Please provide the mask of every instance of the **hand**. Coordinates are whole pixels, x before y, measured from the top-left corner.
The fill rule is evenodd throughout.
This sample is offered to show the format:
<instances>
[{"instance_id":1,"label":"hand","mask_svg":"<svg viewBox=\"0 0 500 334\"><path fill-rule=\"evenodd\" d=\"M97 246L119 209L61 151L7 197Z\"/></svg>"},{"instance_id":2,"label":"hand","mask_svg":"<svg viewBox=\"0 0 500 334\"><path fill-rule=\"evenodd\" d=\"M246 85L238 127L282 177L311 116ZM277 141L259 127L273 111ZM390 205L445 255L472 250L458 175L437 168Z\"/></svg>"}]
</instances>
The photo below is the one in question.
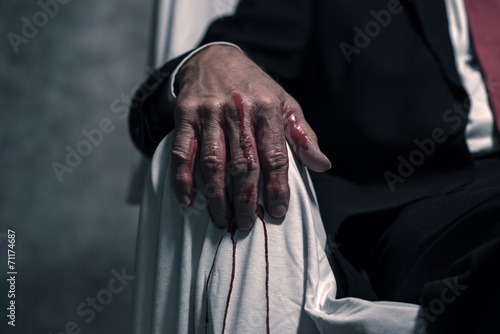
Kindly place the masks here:
<instances>
[{"instance_id":1,"label":"hand","mask_svg":"<svg viewBox=\"0 0 500 334\"><path fill-rule=\"evenodd\" d=\"M203 190L208 200L208 207L212 219L217 226L227 226L232 216L226 181L226 160L229 155L230 174L233 182L234 217L236 224L242 230L250 229L255 221L258 202L258 186L261 169L264 180L264 201L267 212L274 217L283 217L286 213L289 201L287 139L302 162L312 170L321 172L331 168L330 162L318 147L316 135L305 120L301 109L297 102L261 69L240 51L234 47L223 45L213 45L197 53L182 66L176 78L180 86L175 114L176 131L172 155L174 167L174 188L180 203L187 206L194 201L197 190L193 175L195 160L199 159L204 180L206 184Z\"/></svg>"}]
</instances>

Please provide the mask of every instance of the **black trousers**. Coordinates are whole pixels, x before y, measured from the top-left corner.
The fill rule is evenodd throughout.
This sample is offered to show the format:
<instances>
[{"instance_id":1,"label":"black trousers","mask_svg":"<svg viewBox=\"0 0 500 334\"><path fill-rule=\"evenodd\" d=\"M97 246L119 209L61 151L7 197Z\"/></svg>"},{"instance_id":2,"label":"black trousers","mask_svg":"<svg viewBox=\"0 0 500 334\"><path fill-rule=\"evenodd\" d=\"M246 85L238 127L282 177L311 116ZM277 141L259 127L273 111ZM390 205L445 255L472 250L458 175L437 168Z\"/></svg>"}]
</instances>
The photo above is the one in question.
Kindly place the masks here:
<instances>
[{"instance_id":1,"label":"black trousers","mask_svg":"<svg viewBox=\"0 0 500 334\"><path fill-rule=\"evenodd\" d=\"M500 333L500 157L475 159L474 181L447 194L424 198L402 206L373 213L356 215L342 222L335 240L331 264L342 286L339 297L353 296L368 299L389 300L421 304L422 310L418 330L426 330L430 333ZM317 193L321 208L332 200L327 194ZM328 224L328 217L323 216L324 223Z\"/></svg>"}]
</instances>

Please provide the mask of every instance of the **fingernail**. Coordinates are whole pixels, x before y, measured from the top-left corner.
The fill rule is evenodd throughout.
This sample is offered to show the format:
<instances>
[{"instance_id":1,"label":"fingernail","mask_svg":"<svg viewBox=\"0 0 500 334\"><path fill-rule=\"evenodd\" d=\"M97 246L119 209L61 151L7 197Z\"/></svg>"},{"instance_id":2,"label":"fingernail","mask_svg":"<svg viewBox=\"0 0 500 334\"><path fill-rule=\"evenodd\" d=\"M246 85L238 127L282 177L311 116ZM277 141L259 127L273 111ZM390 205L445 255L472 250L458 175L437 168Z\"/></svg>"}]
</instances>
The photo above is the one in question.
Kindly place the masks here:
<instances>
[{"instance_id":1,"label":"fingernail","mask_svg":"<svg viewBox=\"0 0 500 334\"><path fill-rule=\"evenodd\" d=\"M225 227L229 224L229 220L226 212L221 212L219 213L214 214L213 219L214 222L217 227L221 228Z\"/></svg>"},{"instance_id":2,"label":"fingernail","mask_svg":"<svg viewBox=\"0 0 500 334\"><path fill-rule=\"evenodd\" d=\"M326 160L328 161L329 165L328 169L331 169L332 165L331 162L324 153L321 153Z\"/></svg>"},{"instance_id":3,"label":"fingernail","mask_svg":"<svg viewBox=\"0 0 500 334\"><path fill-rule=\"evenodd\" d=\"M246 231L251 229L253 225L254 221L247 215L239 215L241 216L237 216L236 222L239 229L243 231Z\"/></svg>"},{"instance_id":4,"label":"fingernail","mask_svg":"<svg viewBox=\"0 0 500 334\"><path fill-rule=\"evenodd\" d=\"M190 205L191 201L190 197L186 195L183 195L180 199L180 204L187 207L188 206Z\"/></svg>"},{"instance_id":5,"label":"fingernail","mask_svg":"<svg viewBox=\"0 0 500 334\"><path fill-rule=\"evenodd\" d=\"M284 216L286 214L287 210L286 206L283 204L275 204L277 205L272 205L270 208L270 212L269 212L272 216L276 218L280 218Z\"/></svg>"}]
</instances>

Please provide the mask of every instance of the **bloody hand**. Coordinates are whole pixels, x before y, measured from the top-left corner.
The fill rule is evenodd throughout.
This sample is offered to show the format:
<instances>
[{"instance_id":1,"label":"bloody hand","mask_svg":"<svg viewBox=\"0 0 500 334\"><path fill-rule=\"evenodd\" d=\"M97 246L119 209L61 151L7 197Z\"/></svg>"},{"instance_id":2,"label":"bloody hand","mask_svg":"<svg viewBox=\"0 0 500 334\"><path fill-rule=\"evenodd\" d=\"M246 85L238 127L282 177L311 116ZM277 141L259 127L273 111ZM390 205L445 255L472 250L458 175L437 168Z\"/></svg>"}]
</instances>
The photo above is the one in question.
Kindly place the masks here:
<instances>
[{"instance_id":1,"label":"bloody hand","mask_svg":"<svg viewBox=\"0 0 500 334\"><path fill-rule=\"evenodd\" d=\"M234 216L237 226L243 230L250 229L257 216L259 175L262 170L265 208L271 216L280 217L285 216L289 201L287 139L302 162L312 170L322 172L330 168L330 162L318 147L316 135L305 120L301 109L297 102L263 71L239 50L233 47L224 45L213 45L197 53L182 66L176 78L180 86L175 114L176 131L173 149L174 182L176 194L181 204L188 205L193 202L197 190L193 175L195 160L199 160L205 184L204 191L208 201L209 212L215 224L222 227L228 224L232 213L228 198L226 175L226 166L229 158L230 173L233 182Z\"/></svg>"}]
</instances>

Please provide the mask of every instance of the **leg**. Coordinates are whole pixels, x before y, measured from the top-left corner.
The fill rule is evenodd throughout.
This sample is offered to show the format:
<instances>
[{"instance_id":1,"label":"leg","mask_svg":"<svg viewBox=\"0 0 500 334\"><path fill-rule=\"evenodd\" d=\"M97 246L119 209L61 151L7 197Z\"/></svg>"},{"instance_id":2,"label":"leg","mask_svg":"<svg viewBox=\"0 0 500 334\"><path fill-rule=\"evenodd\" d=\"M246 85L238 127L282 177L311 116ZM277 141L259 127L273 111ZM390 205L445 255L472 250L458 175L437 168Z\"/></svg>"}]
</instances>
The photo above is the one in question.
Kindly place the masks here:
<instances>
[{"instance_id":1,"label":"leg","mask_svg":"<svg viewBox=\"0 0 500 334\"><path fill-rule=\"evenodd\" d=\"M206 204L209 197L203 191L201 173L197 170L195 175L199 190L196 201L188 208L181 207L173 195L171 180L170 155L172 139L170 134L157 149L143 197L137 246L136 279L134 309L134 333L259 333L263 332L288 333L380 333L387 332L410 333L414 328L419 307L412 304L384 302L370 302L355 298L336 299L337 283L324 250L326 239L313 188L306 169L296 162L290 150L289 182L291 193L289 211L284 219L275 219L265 214L257 220L252 230L247 232L231 229L218 229L210 220Z\"/></svg>"},{"instance_id":2,"label":"leg","mask_svg":"<svg viewBox=\"0 0 500 334\"><path fill-rule=\"evenodd\" d=\"M451 193L421 200L407 206L400 211L393 223L389 226L373 249L368 266L368 271L375 290L381 298L409 302L421 303L424 310L424 318L430 332L489 332L489 328L499 328L497 319L499 294L498 282L500 277L496 268L500 257L500 178L498 174L500 159L478 162L476 167L477 175L473 183ZM485 326L479 330L479 325Z\"/></svg>"}]
</instances>

